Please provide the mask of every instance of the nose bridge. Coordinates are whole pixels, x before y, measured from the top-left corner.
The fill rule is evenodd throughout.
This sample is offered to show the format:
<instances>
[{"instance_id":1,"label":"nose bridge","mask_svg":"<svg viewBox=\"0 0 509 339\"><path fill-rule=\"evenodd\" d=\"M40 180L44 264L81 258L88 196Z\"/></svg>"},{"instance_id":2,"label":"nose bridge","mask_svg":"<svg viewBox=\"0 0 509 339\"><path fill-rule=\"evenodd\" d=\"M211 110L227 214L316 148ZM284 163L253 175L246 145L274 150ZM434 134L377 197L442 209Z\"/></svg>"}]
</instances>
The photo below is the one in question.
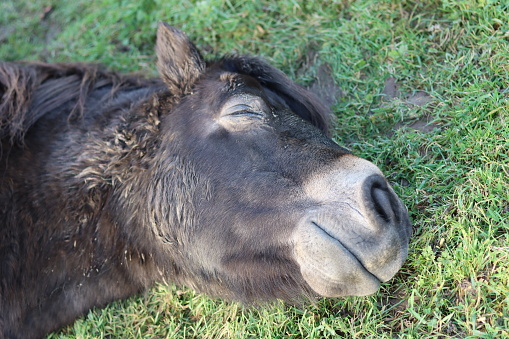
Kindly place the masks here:
<instances>
[{"instance_id":1,"label":"nose bridge","mask_svg":"<svg viewBox=\"0 0 509 339\"><path fill-rule=\"evenodd\" d=\"M370 177L374 175L379 176L383 176L380 170L372 163L366 160L350 154L345 154L319 172L315 172L304 181L304 189L308 197L313 199L320 203L345 200L358 202L363 200L363 192L362 187L365 181Z\"/></svg>"}]
</instances>

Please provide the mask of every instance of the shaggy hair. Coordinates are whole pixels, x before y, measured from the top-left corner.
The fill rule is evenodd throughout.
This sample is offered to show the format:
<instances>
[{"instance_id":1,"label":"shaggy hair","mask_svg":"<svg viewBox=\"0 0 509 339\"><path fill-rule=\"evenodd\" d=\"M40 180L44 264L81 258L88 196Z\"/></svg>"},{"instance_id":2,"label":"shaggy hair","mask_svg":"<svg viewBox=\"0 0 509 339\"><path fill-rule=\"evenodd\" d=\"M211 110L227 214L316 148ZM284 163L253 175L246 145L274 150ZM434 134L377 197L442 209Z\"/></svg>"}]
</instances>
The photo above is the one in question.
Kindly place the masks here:
<instances>
[{"instance_id":1,"label":"shaggy hair","mask_svg":"<svg viewBox=\"0 0 509 339\"><path fill-rule=\"evenodd\" d=\"M288 248L270 247L264 253L250 252L225 258L225 267L236 274L225 276L208 272L197 266L183 265L188 255L180 250L197 212L192 202L199 190L206 201L210 199L209 181L197 174L186 155L179 155L179 142L172 141L173 133L162 136L161 121L179 102L192 100L194 83L214 74L237 74L251 77L286 103L290 109L326 133L330 130L331 113L306 90L292 82L281 72L257 58L230 56L209 63L177 64L171 59L158 58L161 79L146 79L139 76L118 74L90 64L0 63L0 199L1 205L0 220L0 337L38 336L71 321L93 306L100 306L119 298L124 298L151 286L154 281L174 281L223 298L241 300L247 303L278 298L293 300L312 293L298 273L298 267L285 256L278 256ZM159 55L175 55L181 51L167 49L167 44L158 44ZM169 143L170 154L158 152L162 142ZM88 283L76 291L74 285L85 277ZM61 306L73 304L66 312ZM230 79L233 88L236 77ZM22 331L16 327L31 327Z\"/></svg>"}]
</instances>

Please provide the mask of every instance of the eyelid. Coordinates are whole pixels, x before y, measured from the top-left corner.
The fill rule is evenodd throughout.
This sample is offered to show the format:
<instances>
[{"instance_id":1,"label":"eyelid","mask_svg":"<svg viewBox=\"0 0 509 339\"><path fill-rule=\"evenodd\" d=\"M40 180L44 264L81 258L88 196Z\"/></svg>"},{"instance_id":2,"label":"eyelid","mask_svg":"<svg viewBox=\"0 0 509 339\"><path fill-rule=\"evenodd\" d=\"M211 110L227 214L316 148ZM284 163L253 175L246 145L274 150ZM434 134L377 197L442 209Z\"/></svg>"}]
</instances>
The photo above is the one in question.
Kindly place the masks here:
<instances>
[{"instance_id":1,"label":"eyelid","mask_svg":"<svg viewBox=\"0 0 509 339\"><path fill-rule=\"evenodd\" d=\"M241 103L237 104L229 107L231 108L227 109L232 112L239 111L256 111L256 109L250 105Z\"/></svg>"},{"instance_id":2,"label":"eyelid","mask_svg":"<svg viewBox=\"0 0 509 339\"><path fill-rule=\"evenodd\" d=\"M224 104L222 111L222 116L231 115L248 115L261 117L265 115L270 112L269 108L262 98L251 95L243 94L238 95L233 97Z\"/></svg>"}]
</instances>

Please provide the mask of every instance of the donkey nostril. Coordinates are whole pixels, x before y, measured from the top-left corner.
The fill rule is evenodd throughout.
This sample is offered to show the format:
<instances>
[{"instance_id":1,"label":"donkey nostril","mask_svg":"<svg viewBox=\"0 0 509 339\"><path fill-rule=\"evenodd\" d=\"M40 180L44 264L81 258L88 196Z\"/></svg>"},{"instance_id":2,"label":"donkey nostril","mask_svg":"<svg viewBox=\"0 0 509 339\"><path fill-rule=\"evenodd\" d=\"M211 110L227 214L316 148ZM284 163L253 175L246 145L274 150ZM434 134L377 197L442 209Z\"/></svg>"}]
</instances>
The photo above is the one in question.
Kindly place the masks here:
<instances>
[{"instance_id":1,"label":"donkey nostril","mask_svg":"<svg viewBox=\"0 0 509 339\"><path fill-rule=\"evenodd\" d=\"M385 182L381 183L379 178L377 178L372 182L370 191L371 199L375 213L384 221L387 223L395 221L395 207L397 210L397 206L394 201L393 197L391 193L387 188Z\"/></svg>"}]
</instances>

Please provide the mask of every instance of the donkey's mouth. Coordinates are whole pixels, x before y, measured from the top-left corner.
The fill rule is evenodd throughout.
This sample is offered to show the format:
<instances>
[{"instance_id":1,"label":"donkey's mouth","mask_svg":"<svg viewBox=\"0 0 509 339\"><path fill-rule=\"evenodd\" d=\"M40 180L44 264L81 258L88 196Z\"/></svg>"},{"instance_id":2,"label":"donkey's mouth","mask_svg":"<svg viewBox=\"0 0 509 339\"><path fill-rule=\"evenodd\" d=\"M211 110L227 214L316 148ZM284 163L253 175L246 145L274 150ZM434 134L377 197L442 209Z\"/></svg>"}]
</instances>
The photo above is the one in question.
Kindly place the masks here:
<instances>
[{"instance_id":1,"label":"donkey's mouth","mask_svg":"<svg viewBox=\"0 0 509 339\"><path fill-rule=\"evenodd\" d=\"M367 274L371 275L380 282L384 282L384 280L379 278L378 276L365 267L361 260L357 256L354 252L349 249L346 245L342 243L342 241L331 234L323 227L319 224L313 221L311 224L324 233L324 241L329 241L339 249L343 251L345 255L351 256L352 260L356 262ZM328 235L329 239L326 238Z\"/></svg>"},{"instance_id":2,"label":"donkey's mouth","mask_svg":"<svg viewBox=\"0 0 509 339\"><path fill-rule=\"evenodd\" d=\"M296 259L300 267L301 274L310 287L317 293L322 296L329 297L352 296L362 296L374 293L378 290L380 283L380 279L368 270L357 256L350 251L340 240L328 233L324 227L315 222L308 222L300 225L294 234L294 251Z\"/></svg>"}]
</instances>

